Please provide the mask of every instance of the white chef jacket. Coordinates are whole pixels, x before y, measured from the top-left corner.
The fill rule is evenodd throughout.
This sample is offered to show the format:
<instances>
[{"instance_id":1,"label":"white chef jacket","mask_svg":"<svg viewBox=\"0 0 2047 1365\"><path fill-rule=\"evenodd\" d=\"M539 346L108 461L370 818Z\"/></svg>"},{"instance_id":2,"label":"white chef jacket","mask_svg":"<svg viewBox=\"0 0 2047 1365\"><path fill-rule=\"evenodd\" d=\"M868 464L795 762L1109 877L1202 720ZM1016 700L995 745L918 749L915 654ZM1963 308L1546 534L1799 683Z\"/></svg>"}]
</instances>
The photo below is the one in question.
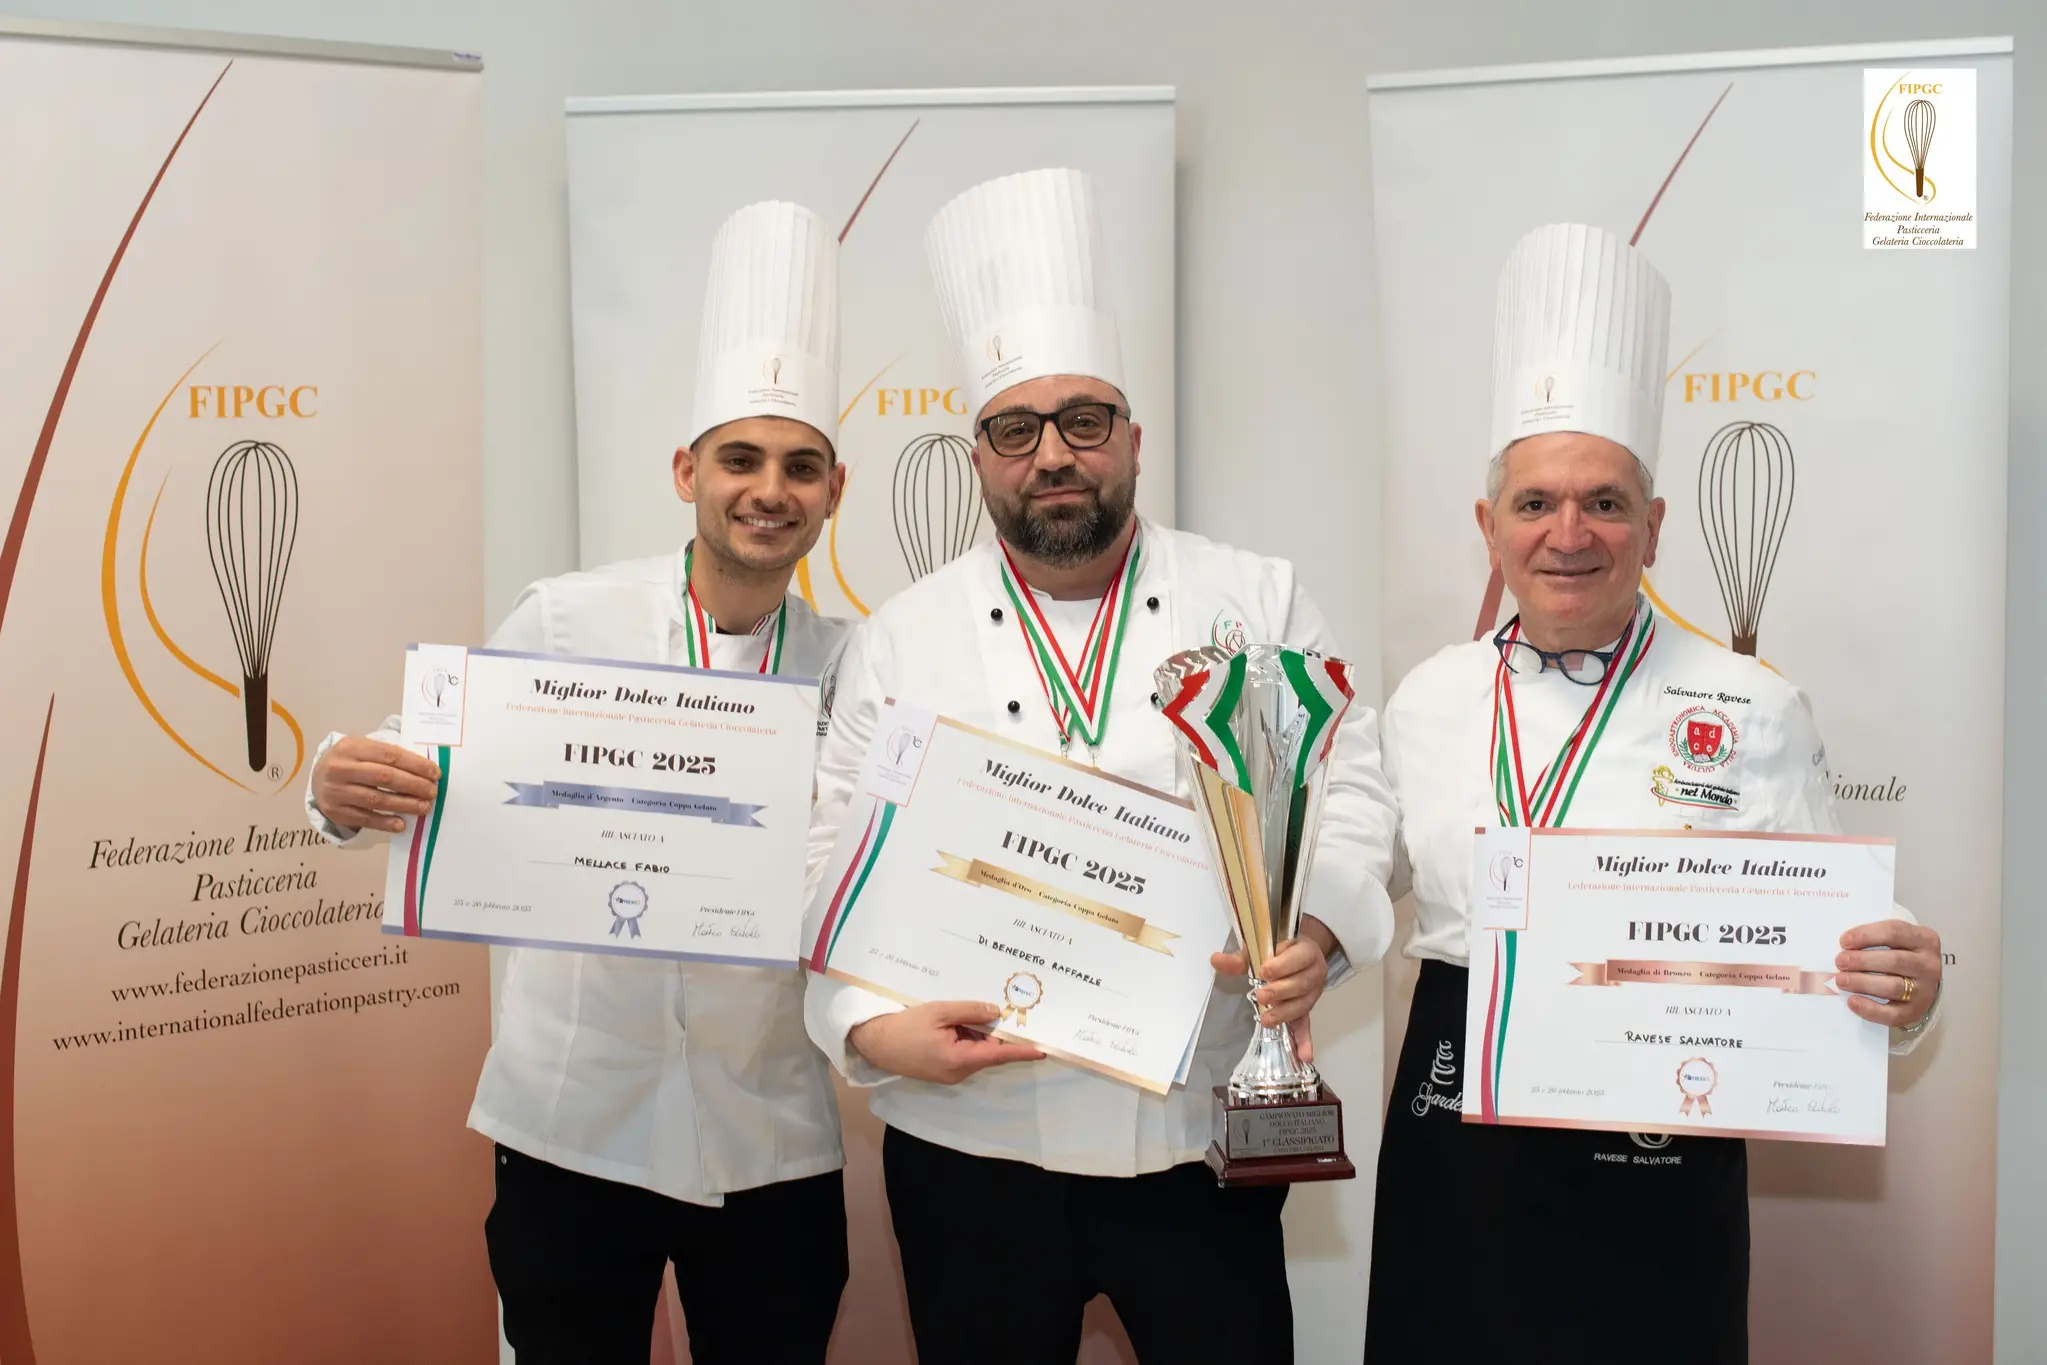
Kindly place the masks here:
<instances>
[{"instance_id":1,"label":"white chef jacket","mask_svg":"<svg viewBox=\"0 0 2047 1365\"><path fill-rule=\"evenodd\" d=\"M1805 692L1753 658L1733 653L1658 615L1654 639L1615 708L1578 787L1564 823L1576 827L1840 833L1830 767ZM1473 829L1501 823L1494 803L1490 747L1498 650L1490 638L1448 646L1410 671L1385 707L1385 770L1398 799L1401 825L1395 892L1413 891L1416 923L1404 955L1465 966ZM1548 670L1514 674L1512 687L1524 766L1531 781L1551 762L1598 690ZM1691 747L1694 724L1705 739L1724 735L1725 753L1694 754ZM1908 1051L1931 1025L1913 1035L1893 1030L1894 1051Z\"/></svg>"},{"instance_id":2,"label":"white chef jacket","mask_svg":"<svg viewBox=\"0 0 2047 1365\"><path fill-rule=\"evenodd\" d=\"M859 1023L902 1007L851 985L814 974L807 987L806 1016L812 1037L854 1084L877 1085L870 1104L877 1117L907 1133L969 1154L1025 1161L1053 1171L1128 1177L1199 1159L1210 1135L1211 1087L1226 1082L1248 1043L1253 1021L1242 978L1220 978L1210 999L1187 1084L1161 1097L1053 1060L998 1065L950 1086L897 1077L875 1068L847 1045L847 1033ZM998 546L985 543L882 606L849 643L839 669L831 721L820 755L818 800L811 827L809 873L813 892L849 807L884 699L894 698L1055 753L1060 739L1000 574ZM1173 728L1152 703L1154 668L1175 652L1232 637L1338 652L1320 613L1296 584L1292 566L1143 522L1139 567L1099 765L1103 770L1156 789L1193 795L1180 783ZM1354 704L1342 722L1330 766L1317 852L1305 889L1304 909L1329 927L1345 950L1331 965L1331 984L1380 959L1392 940L1391 903L1386 891L1396 830L1391 795L1379 768L1376 718L1369 706ZM1076 736L1070 758L1088 760ZM1079 639L1061 637L1071 656Z\"/></svg>"},{"instance_id":3,"label":"white chef jacket","mask_svg":"<svg viewBox=\"0 0 2047 1365\"><path fill-rule=\"evenodd\" d=\"M726 1193L836 1170L844 1165L837 1110L828 1066L803 1033L801 971L678 962L660 959L515 948L507 955L498 1032L486 1061L467 1124L507 1147L580 1173L639 1186L695 1205L720 1206ZM681 553L538 581L524 590L487 646L494 649L676 664L688 657ZM820 617L794 596L789 598L781 672L814 677L825 673L845 640L846 623ZM750 673L760 667L766 636L716 635L710 643L713 667ZM332 825L313 805L309 784L306 807L314 825L335 842L354 843L363 835ZM377 737L396 741L398 720L393 716Z\"/></svg>"}]
</instances>

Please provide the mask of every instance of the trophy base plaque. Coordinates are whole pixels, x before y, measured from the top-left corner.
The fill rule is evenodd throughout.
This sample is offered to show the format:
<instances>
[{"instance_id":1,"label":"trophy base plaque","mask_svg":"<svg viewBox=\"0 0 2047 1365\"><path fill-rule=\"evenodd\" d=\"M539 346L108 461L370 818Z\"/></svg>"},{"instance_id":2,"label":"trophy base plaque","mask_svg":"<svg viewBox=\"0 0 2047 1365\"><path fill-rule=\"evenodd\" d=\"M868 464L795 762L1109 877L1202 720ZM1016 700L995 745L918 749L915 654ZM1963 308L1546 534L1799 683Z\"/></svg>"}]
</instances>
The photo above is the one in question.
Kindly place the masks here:
<instances>
[{"instance_id":1,"label":"trophy base plaque","mask_svg":"<svg viewBox=\"0 0 2047 1365\"><path fill-rule=\"evenodd\" d=\"M1355 1178L1356 1170L1343 1151L1342 1103L1325 1084L1309 1095L1282 1099L1233 1098L1225 1085L1213 1088L1213 1138L1204 1160L1225 1188Z\"/></svg>"}]
</instances>

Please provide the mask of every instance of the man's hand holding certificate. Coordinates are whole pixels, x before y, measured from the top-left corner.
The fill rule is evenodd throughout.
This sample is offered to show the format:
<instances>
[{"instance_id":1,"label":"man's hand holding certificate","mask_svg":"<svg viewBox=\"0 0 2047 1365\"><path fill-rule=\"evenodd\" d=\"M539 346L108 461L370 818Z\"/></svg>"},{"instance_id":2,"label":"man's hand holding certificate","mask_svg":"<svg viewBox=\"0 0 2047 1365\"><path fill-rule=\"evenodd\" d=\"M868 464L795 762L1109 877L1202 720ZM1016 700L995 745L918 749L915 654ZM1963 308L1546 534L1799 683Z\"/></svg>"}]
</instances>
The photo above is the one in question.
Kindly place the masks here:
<instances>
[{"instance_id":1,"label":"man's hand holding certificate","mask_svg":"<svg viewBox=\"0 0 2047 1365\"><path fill-rule=\"evenodd\" d=\"M1475 842L1466 1043L1475 1062L1465 1077L1463 1117L1474 1122L1882 1144L1885 1134L1888 1033L1848 1009L1832 979L1842 933L1891 914L1894 850L1889 842L1835 837L1507 828L1482 830Z\"/></svg>"},{"instance_id":2,"label":"man's hand holding certificate","mask_svg":"<svg viewBox=\"0 0 2047 1365\"><path fill-rule=\"evenodd\" d=\"M905 1003L958 999L993 1001L1002 1010L995 1032L1034 1044L1050 1054L1162 1094L1180 1076L1214 982L1209 957L1229 933L1193 812L1186 803L1089 768L898 704L883 713L855 809L842 830L811 912L810 967Z\"/></svg>"},{"instance_id":3,"label":"man's hand holding certificate","mask_svg":"<svg viewBox=\"0 0 2047 1365\"><path fill-rule=\"evenodd\" d=\"M433 756L443 774L434 807L394 841L387 879L385 929L405 934L775 966L795 966L802 901L802 845L808 818L817 705L810 680L420 645L408 653L403 738Z\"/></svg>"}]
</instances>

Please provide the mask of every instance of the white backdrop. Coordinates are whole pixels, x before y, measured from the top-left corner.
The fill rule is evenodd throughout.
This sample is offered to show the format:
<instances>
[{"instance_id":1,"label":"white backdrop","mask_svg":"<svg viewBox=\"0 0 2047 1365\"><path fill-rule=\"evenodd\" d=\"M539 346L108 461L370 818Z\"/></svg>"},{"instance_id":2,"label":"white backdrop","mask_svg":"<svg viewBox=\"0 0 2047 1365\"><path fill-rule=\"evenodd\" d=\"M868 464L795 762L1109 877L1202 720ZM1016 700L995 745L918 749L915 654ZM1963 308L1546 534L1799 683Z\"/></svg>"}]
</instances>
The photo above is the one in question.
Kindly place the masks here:
<instances>
[{"instance_id":1,"label":"white backdrop","mask_svg":"<svg viewBox=\"0 0 2047 1365\"><path fill-rule=\"evenodd\" d=\"M1941 1028L1911 1059L1893 1064L1890 1147L1861 1151L1783 1143L1752 1143L1754 1354L1759 1363L1841 1359L1982 1360L1990 1356L1999 916L2011 126L2010 41L1997 40L1515 68L1374 80L1371 116L1389 458L1385 478L1383 638L1387 688L1423 656L1472 633L1489 572L1469 511L1484 485L1495 279L1515 239L1542 222L1578 219L1630 234L1673 283L1673 336L1658 492L1670 503L1659 561L1648 577L1668 619L1724 642L1752 566L1718 574L1699 507L1725 497L1724 463L1703 458L1715 439L1788 447L1797 477L1759 624L1759 656L1811 693L1849 831L1899 838L1899 898L1940 929L1950 954ZM1867 250L1862 246L1865 68L1975 70L1978 245L1974 250ZM1389 968L1388 1056L1399 1046L1412 963ZM1949 149L1935 138L1928 173Z\"/></svg>"},{"instance_id":2,"label":"white backdrop","mask_svg":"<svg viewBox=\"0 0 2047 1365\"><path fill-rule=\"evenodd\" d=\"M824 613L855 618L991 531L976 497L955 496L973 481L967 461L971 424L928 281L922 232L940 206L981 179L1046 166L1075 166L1096 179L1133 410L1146 435L1140 510L1171 524L1174 511L1174 122L1171 90L917 92L570 100L568 141L581 561L585 566L671 550L687 536L690 517L671 489L670 456L687 432L699 321L711 237L731 210L763 198L794 200L845 230L840 261L842 335L840 456L849 474L842 510L800 572L797 586Z\"/></svg>"}]
</instances>

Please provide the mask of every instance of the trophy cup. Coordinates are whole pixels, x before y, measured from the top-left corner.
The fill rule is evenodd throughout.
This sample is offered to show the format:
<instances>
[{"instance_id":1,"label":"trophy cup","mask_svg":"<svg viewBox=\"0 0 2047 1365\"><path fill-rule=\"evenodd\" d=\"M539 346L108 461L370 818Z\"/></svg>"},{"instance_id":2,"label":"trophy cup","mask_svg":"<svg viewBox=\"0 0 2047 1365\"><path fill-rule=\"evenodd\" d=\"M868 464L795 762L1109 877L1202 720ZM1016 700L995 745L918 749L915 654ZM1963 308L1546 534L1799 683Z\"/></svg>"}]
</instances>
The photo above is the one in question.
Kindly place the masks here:
<instances>
[{"instance_id":1,"label":"trophy cup","mask_svg":"<svg viewBox=\"0 0 2047 1365\"><path fill-rule=\"evenodd\" d=\"M1312 860L1329 753L1352 694L1349 664L1306 650L1254 643L1236 652L1209 646L1173 655L1154 672L1162 709L1179 734L1181 761L1191 774L1195 808L1208 842L1211 861L1248 962L1255 1033L1227 1086L1214 1087L1214 1134L1205 1159L1224 1187L1352 1178L1356 1171L1343 1151L1341 1104L1312 1065L1298 1059L1289 1027L1257 1024L1263 969L1278 946L1298 933L1303 883Z\"/></svg>"}]
</instances>

